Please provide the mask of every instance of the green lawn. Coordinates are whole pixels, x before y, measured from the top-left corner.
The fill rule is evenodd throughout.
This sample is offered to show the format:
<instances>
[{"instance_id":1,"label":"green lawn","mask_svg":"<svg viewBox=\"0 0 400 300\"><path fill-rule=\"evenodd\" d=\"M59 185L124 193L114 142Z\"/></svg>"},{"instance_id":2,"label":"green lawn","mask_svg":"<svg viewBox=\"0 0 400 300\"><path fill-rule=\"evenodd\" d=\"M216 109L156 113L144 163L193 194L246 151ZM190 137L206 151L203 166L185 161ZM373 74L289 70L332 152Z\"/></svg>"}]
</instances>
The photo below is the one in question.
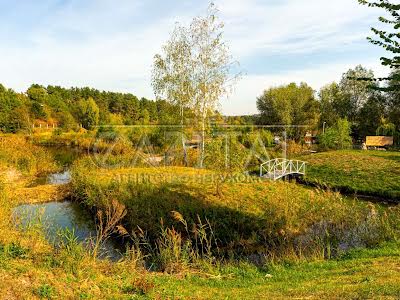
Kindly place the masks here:
<instances>
[{"instance_id":1,"label":"green lawn","mask_svg":"<svg viewBox=\"0 0 400 300\"><path fill-rule=\"evenodd\" d=\"M162 289L161 296L164 297L190 299L286 299L362 299L374 298L397 299L400 295L400 250L397 244L388 244L380 248L374 249L353 250L346 255L336 260L302 263L291 265L280 265L272 267L264 271L258 270L248 265L243 265L239 267L225 267L219 277L207 278L196 276L188 276L183 279L168 276L156 277L156 286ZM154 289L153 296L161 292Z\"/></svg>"},{"instance_id":2,"label":"green lawn","mask_svg":"<svg viewBox=\"0 0 400 300\"><path fill-rule=\"evenodd\" d=\"M169 274L133 269L127 262L113 263L105 261L94 261L86 258L75 261L68 260L66 256L45 251L40 253L33 250L14 252L6 254L0 246L0 290L5 299L398 299L400 295L400 244L390 243L374 249L354 250L336 260L305 262L294 264L282 264L259 269L247 263L231 264L208 270L187 270L178 274Z\"/></svg>"},{"instance_id":3,"label":"green lawn","mask_svg":"<svg viewBox=\"0 0 400 300\"><path fill-rule=\"evenodd\" d=\"M307 173L305 178L306 182L332 188L338 189L344 192L356 193L394 199L400 199L400 152L368 151L346 150L334 151L319 153L300 157L304 160L308 162L307 169Z\"/></svg>"}]
</instances>

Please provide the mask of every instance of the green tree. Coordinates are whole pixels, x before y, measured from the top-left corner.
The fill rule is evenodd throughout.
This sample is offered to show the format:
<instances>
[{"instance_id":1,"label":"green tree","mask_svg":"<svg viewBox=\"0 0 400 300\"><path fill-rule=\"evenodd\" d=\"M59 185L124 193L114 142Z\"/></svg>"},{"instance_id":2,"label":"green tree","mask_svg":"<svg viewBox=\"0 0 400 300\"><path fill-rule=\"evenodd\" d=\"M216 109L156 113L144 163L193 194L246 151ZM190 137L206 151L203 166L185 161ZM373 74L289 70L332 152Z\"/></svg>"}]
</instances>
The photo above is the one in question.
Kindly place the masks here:
<instances>
[{"instance_id":1,"label":"green tree","mask_svg":"<svg viewBox=\"0 0 400 300\"><path fill-rule=\"evenodd\" d=\"M389 121L384 118L381 118L380 126L378 127L376 131L376 135L381 136L395 136L396 134L396 128L395 124L388 122Z\"/></svg>"},{"instance_id":2,"label":"green tree","mask_svg":"<svg viewBox=\"0 0 400 300\"><path fill-rule=\"evenodd\" d=\"M81 99L78 103L78 108L79 120L84 128L87 129L92 129L96 126L98 125L99 119L99 109L93 98L89 97L86 101L85 99Z\"/></svg>"},{"instance_id":3,"label":"green tree","mask_svg":"<svg viewBox=\"0 0 400 300\"><path fill-rule=\"evenodd\" d=\"M295 125L308 125L312 128L317 126L319 115L318 103L315 98L313 89L305 83L298 85L292 83L288 85L271 88L265 91L257 100L257 107L260 113L260 123L270 125L286 125L290 126ZM299 139L304 130L297 129L293 131L293 137Z\"/></svg>"},{"instance_id":4,"label":"green tree","mask_svg":"<svg viewBox=\"0 0 400 300\"><path fill-rule=\"evenodd\" d=\"M373 91L370 87L371 83L364 81L357 80L357 78L367 78L372 79L374 78L374 74L372 70L368 70L359 64L355 69L350 69L345 73L343 75L339 85L340 87L343 98L343 112L347 111L347 113L341 114L340 113L340 117L346 118L351 122L355 122L358 114L362 106L367 102Z\"/></svg>"},{"instance_id":5,"label":"green tree","mask_svg":"<svg viewBox=\"0 0 400 300\"><path fill-rule=\"evenodd\" d=\"M383 9L389 16L387 17L379 16L379 21L385 24L393 27L393 31L381 30L374 27L370 28L376 37L374 38L369 37L367 38L372 44L377 45L383 48L387 51L391 53L391 57L381 57L381 62L383 66L388 66L395 71L400 69L400 36L399 32L400 24L400 4L387 0L372 1L362 0L358 0L360 4L367 5L370 7L375 7ZM383 81L390 80L392 84L379 89L386 91L394 91L400 89L400 74L397 72L392 72L390 76L386 78L377 78L376 81ZM371 81L371 78L364 78L360 77L360 79Z\"/></svg>"},{"instance_id":6,"label":"green tree","mask_svg":"<svg viewBox=\"0 0 400 300\"><path fill-rule=\"evenodd\" d=\"M341 92L338 84L334 82L334 83L322 87L319 93L320 105L320 113L321 111L320 120L320 126L323 126L323 122L328 126L333 126L336 122L339 117L343 117L347 114L346 112L347 110L346 105L343 100L343 96Z\"/></svg>"},{"instance_id":7,"label":"green tree","mask_svg":"<svg viewBox=\"0 0 400 300\"><path fill-rule=\"evenodd\" d=\"M346 149L352 146L352 139L350 135L351 133L351 127L349 122L345 119L338 119L336 123L333 127L328 128L325 132L319 136L319 143L322 149Z\"/></svg>"},{"instance_id":8,"label":"green tree","mask_svg":"<svg viewBox=\"0 0 400 300\"><path fill-rule=\"evenodd\" d=\"M367 101L361 108L358 114L357 119L357 126L358 136L363 139L369 135L374 135L380 123L381 119L385 117L386 113L386 97L378 93L374 95L371 95Z\"/></svg>"},{"instance_id":9,"label":"green tree","mask_svg":"<svg viewBox=\"0 0 400 300\"><path fill-rule=\"evenodd\" d=\"M388 83L389 90L387 94L388 108L388 118L390 122L394 124L396 128L396 131L400 133L400 88L395 88L398 84L398 82L395 78L395 76L399 76L400 74L400 70L397 70L392 72L392 79L389 80Z\"/></svg>"}]
</instances>

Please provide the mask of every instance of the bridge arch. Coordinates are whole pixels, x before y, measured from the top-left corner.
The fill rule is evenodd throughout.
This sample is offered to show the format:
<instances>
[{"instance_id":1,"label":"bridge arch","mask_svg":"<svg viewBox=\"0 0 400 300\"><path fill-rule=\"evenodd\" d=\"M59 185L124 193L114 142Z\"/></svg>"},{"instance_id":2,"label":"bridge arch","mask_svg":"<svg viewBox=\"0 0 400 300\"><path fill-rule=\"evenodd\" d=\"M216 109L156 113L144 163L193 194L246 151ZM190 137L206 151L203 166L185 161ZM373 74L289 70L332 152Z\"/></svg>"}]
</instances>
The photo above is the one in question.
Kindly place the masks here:
<instances>
[{"instance_id":1,"label":"bridge arch","mask_svg":"<svg viewBox=\"0 0 400 300\"><path fill-rule=\"evenodd\" d=\"M278 158L265 162L260 165L260 177L268 178L273 180L277 180L286 176L291 175L305 175L306 169L306 162L298 160L291 160L284 158Z\"/></svg>"}]
</instances>

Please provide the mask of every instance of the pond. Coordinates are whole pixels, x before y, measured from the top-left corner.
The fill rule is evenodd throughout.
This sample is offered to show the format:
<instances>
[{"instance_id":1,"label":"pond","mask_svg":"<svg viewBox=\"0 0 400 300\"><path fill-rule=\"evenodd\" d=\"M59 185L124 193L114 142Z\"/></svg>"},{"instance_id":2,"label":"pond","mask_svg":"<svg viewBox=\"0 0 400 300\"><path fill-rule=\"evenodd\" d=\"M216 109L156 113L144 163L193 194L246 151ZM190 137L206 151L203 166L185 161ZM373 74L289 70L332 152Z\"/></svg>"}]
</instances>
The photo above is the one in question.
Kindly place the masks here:
<instances>
[{"instance_id":1,"label":"pond","mask_svg":"<svg viewBox=\"0 0 400 300\"><path fill-rule=\"evenodd\" d=\"M54 161L61 167L61 171L56 173L50 174L45 174L37 178L30 183L29 187L35 187L41 185L49 184L53 184L57 185L69 183L71 178L69 169L73 162L77 159L87 154L78 149L62 147L45 147L53 157Z\"/></svg>"},{"instance_id":2,"label":"pond","mask_svg":"<svg viewBox=\"0 0 400 300\"><path fill-rule=\"evenodd\" d=\"M63 201L61 202L54 202L35 204L26 204L18 206L14 209L13 216L16 224L22 229L27 229L34 226L38 226L43 227L46 239L51 243L56 245L60 239L60 232L67 230L72 231L79 242L81 242L86 246L90 246L96 236L96 227L93 220L93 216L83 207L77 203L70 201ZM56 173L43 175L32 182L29 186L34 187L47 184L60 185L70 183L71 177L69 169L74 160L88 154L76 149L63 147L48 147L47 149L53 157L57 164L62 167L62 171ZM99 252L99 258L108 258L114 261L121 259L125 249L123 243L114 239L109 239L102 246Z\"/></svg>"},{"instance_id":3,"label":"pond","mask_svg":"<svg viewBox=\"0 0 400 300\"><path fill-rule=\"evenodd\" d=\"M78 204L70 201L53 202L38 204L27 204L16 207L13 212L15 222L19 228L24 229L32 228L34 226L38 226L43 227L46 239L52 244L57 245L61 238L60 233L66 230L73 231L75 236L79 242L82 242L85 246L89 246L94 240L96 236L96 229L91 215ZM122 244L117 241L109 238L102 246L99 252L99 258L108 258L114 261L121 259L124 251Z\"/></svg>"}]
</instances>

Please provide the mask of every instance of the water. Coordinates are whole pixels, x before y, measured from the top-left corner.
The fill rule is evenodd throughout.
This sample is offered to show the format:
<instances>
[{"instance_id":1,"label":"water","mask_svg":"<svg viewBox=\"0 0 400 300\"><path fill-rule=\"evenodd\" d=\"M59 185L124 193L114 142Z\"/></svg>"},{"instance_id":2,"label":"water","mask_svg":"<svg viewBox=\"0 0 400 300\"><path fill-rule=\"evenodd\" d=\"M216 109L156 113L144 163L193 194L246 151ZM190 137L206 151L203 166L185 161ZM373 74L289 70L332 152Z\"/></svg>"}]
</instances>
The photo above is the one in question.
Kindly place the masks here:
<instances>
[{"instance_id":1,"label":"water","mask_svg":"<svg viewBox=\"0 0 400 300\"><path fill-rule=\"evenodd\" d=\"M22 228L26 229L38 223L43 224L46 239L51 243L57 244L60 238L59 234L60 230L68 230L73 231L78 241L83 243L85 246L89 246L96 236L95 225L90 214L82 208L79 204L68 201L62 202L54 202L39 204L27 204L19 206L15 208L13 214L16 224ZM122 258L123 245L114 240L110 239L104 243L99 252L99 258L109 258L114 261Z\"/></svg>"},{"instance_id":2,"label":"water","mask_svg":"<svg viewBox=\"0 0 400 300\"><path fill-rule=\"evenodd\" d=\"M36 187L36 186L49 184L60 185L70 183L71 177L69 169L73 162L77 159L85 155L82 151L73 148L59 147L47 147L46 150L52 155L55 162L62 168L61 172L50 174L46 174L37 178L30 183L29 187Z\"/></svg>"},{"instance_id":3,"label":"water","mask_svg":"<svg viewBox=\"0 0 400 300\"><path fill-rule=\"evenodd\" d=\"M16 224L24 229L34 226L39 223L43 226L46 239L51 243L57 245L60 239L59 230L66 230L73 231L78 241L82 243L89 248L96 236L96 230L92 215L84 208L77 203L69 201L62 202L54 202L35 204L27 204L21 205L15 208L13 214ZM51 174L47 174L36 179L28 186L33 187L47 184L58 185L70 183L71 177L69 169L74 160L81 157L86 154L78 150L72 148L58 147L51 147L47 149L53 157L57 164L64 169L60 172ZM102 246L99 252L99 258L109 258L115 261L120 259L124 250L123 245L114 239L109 239Z\"/></svg>"}]
</instances>

